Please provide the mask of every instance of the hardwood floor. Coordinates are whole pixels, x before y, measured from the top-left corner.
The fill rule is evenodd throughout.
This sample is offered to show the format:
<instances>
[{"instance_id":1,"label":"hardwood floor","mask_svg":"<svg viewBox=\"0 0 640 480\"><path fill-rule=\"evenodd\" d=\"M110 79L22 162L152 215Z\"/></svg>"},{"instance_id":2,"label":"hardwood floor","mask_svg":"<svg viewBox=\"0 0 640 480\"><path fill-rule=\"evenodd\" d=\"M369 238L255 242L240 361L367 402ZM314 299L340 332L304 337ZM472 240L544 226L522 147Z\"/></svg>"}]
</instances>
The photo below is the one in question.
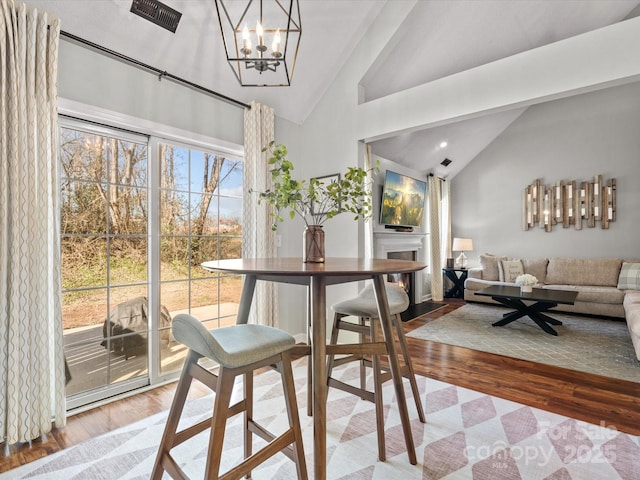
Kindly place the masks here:
<instances>
[{"instance_id":1,"label":"hardwood floor","mask_svg":"<svg viewBox=\"0 0 640 480\"><path fill-rule=\"evenodd\" d=\"M560 368L408 337L408 343L416 373L461 386L596 424L603 424L634 435L640 435L640 384ZM167 409L172 401L175 384L170 384L70 417L66 426L55 430L43 441L34 441L31 445L11 446L9 457L0 457L0 472L3 472ZM463 300L447 300L444 307L403 324L407 332L444 315L464 304ZM194 390L194 397L208 393L205 387Z\"/></svg>"},{"instance_id":2,"label":"hardwood floor","mask_svg":"<svg viewBox=\"0 0 640 480\"><path fill-rule=\"evenodd\" d=\"M620 431L640 436L640 384L517 359L408 337L408 345L416 373L492 395L588 422L598 424L603 423ZM444 308L405 323L405 333L450 312L464 303L450 301Z\"/></svg>"}]
</instances>

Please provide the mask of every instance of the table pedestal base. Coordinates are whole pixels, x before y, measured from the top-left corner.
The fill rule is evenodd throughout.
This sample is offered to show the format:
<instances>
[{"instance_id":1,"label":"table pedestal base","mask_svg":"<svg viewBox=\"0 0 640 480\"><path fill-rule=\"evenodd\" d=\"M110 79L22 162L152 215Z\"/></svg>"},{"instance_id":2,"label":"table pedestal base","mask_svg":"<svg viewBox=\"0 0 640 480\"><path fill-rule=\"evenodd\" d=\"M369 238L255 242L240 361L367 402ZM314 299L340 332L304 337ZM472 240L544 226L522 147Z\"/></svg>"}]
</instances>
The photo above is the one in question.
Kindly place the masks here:
<instances>
[{"instance_id":1,"label":"table pedestal base","mask_svg":"<svg viewBox=\"0 0 640 480\"><path fill-rule=\"evenodd\" d=\"M558 303L541 302L537 302L527 306L523 301L515 298L491 297L496 301L506 306L517 309L516 311L507 313L503 315L503 319L492 324L494 326L504 326L524 316L528 316L543 330L547 333L552 335L557 336L557 332L550 325L562 325L562 322L547 315L542 313L556 306Z\"/></svg>"}]
</instances>

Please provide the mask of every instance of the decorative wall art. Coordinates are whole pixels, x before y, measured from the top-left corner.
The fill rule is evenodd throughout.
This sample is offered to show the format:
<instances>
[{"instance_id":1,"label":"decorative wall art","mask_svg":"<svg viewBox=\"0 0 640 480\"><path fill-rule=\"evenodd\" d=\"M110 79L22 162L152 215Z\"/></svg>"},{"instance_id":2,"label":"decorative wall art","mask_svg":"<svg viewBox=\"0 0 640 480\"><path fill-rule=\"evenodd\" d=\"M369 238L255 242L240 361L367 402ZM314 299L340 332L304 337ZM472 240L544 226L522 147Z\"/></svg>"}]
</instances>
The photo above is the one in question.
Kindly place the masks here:
<instances>
[{"instance_id":1,"label":"decorative wall art","mask_svg":"<svg viewBox=\"0 0 640 480\"><path fill-rule=\"evenodd\" d=\"M537 227L541 228L548 232L552 231L552 226L561 224L563 228L568 228L573 225L576 230L581 230L585 226L591 228L595 227L598 220L602 229L608 229L610 222L616 221L616 179L608 179L605 184L601 175L595 175L593 182L559 181L554 185L543 185L539 178L524 189L522 201L523 221L522 226L524 231Z\"/></svg>"}]
</instances>

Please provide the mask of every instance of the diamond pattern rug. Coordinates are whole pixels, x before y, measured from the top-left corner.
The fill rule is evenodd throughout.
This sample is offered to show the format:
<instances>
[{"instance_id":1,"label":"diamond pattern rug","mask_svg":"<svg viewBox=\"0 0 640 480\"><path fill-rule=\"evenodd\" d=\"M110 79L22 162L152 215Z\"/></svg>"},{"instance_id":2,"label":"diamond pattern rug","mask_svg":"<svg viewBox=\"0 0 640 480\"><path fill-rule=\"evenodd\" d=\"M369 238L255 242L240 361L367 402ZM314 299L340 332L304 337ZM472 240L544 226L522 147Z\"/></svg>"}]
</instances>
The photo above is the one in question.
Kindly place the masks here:
<instances>
[{"instance_id":1,"label":"diamond pattern rug","mask_svg":"<svg viewBox=\"0 0 640 480\"><path fill-rule=\"evenodd\" d=\"M640 438L619 432L612 427L590 424L434 380L417 377L428 423L420 424L407 385L407 392L414 439L417 447L418 466L409 464L391 382L385 383L387 462L378 462L374 405L341 391L330 389L327 408L328 419L327 434L328 479L473 479L548 480L607 479L640 480ZM67 480L105 479L148 480L166 418L165 412L153 416L0 475L0 479ZM278 374L270 371L257 375L255 383L256 415L273 432L283 431L286 420ZM206 431L174 450L174 457L192 478L202 478L207 444ZM295 362L294 368L308 469L313 465L313 436L312 419L306 416L306 358ZM242 457L241 415L228 422L225 438L223 470L227 469ZM295 479L295 466L285 457L279 454L252 472L254 479ZM185 423L193 423L205 417L212 407L212 396L190 401L187 405ZM333 372L344 381L357 380L358 367L352 363ZM256 439L256 448L262 440Z\"/></svg>"},{"instance_id":2,"label":"diamond pattern rug","mask_svg":"<svg viewBox=\"0 0 640 480\"><path fill-rule=\"evenodd\" d=\"M467 304L410 332L407 336L517 358L640 383L640 362L636 356L626 323L622 320L606 319L563 314L551 312L551 316L563 322L562 326L554 326L559 336L548 335L526 316L503 327L492 326L508 309L489 305Z\"/></svg>"}]
</instances>

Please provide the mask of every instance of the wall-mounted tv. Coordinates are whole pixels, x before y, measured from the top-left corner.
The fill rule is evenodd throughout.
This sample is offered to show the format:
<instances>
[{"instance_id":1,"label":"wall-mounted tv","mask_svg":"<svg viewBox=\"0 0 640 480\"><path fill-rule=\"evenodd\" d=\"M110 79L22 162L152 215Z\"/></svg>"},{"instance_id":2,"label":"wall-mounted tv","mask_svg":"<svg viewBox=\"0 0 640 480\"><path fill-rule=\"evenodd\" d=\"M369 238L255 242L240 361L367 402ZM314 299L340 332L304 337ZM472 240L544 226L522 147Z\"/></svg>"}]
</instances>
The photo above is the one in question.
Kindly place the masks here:
<instances>
[{"instance_id":1,"label":"wall-mounted tv","mask_svg":"<svg viewBox=\"0 0 640 480\"><path fill-rule=\"evenodd\" d=\"M384 225L389 228L400 227L421 227L423 221L426 191L426 182L421 181L402 174L387 170L386 172L381 201L380 220L380 224Z\"/></svg>"}]
</instances>

